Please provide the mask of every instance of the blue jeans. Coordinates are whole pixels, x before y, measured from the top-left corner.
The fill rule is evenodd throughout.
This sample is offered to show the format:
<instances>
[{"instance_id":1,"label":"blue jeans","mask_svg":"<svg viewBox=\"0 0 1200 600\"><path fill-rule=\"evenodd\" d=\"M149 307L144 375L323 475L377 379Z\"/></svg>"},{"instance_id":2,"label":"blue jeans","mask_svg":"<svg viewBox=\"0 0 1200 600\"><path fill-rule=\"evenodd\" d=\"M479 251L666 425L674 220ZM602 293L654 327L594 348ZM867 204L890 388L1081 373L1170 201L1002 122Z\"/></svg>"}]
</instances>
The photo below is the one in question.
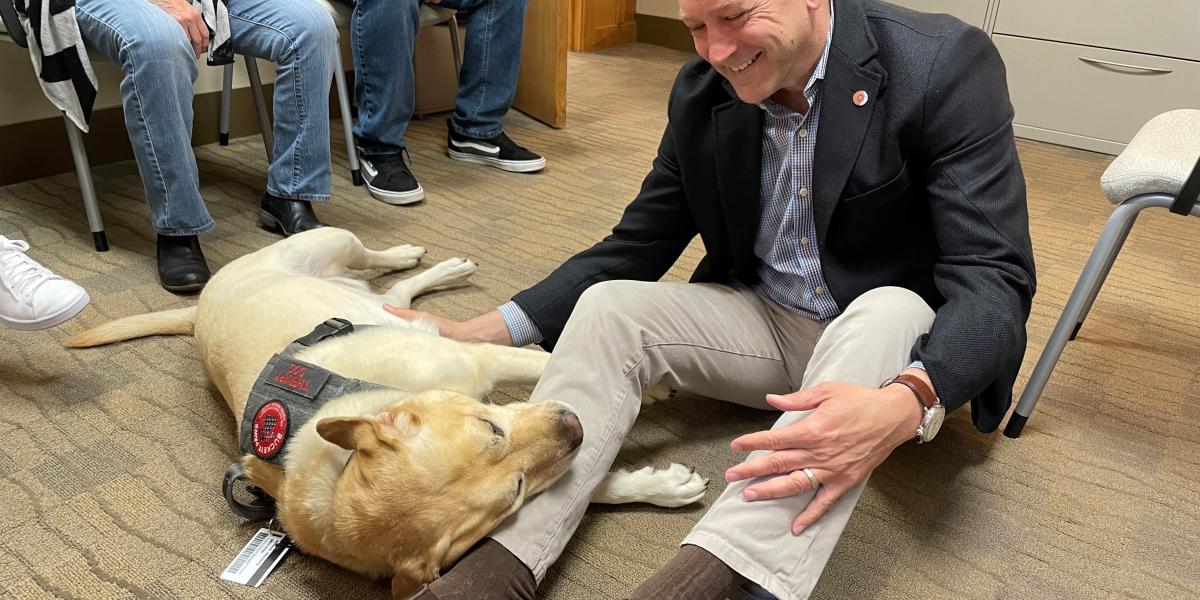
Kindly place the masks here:
<instances>
[{"instance_id":1,"label":"blue jeans","mask_svg":"<svg viewBox=\"0 0 1200 600\"><path fill-rule=\"evenodd\" d=\"M121 86L125 121L156 231L165 235L196 235L215 226L200 196L198 170L191 146L193 84L198 74L197 59L181 25L156 6L145 0L76 0L76 14L82 36L90 49L121 65L124 75ZM278 63L274 94L274 146L268 172L267 193L294 200L319 201L328 199L331 192L328 99L338 35L330 13L316 2L288 0L228 0L231 35L234 51Z\"/></svg>"},{"instance_id":2,"label":"blue jeans","mask_svg":"<svg viewBox=\"0 0 1200 600\"><path fill-rule=\"evenodd\" d=\"M356 6L350 23L359 114L355 130L359 146L366 155L395 154L405 147L404 135L414 112L415 100L415 80L412 61L415 36L419 27L420 0L344 0ZM451 126L457 133L475 138L491 138L501 133L503 119L515 95L523 34L526 0L440 0L439 6L464 11L468 21L460 83Z\"/></svg>"}]
</instances>

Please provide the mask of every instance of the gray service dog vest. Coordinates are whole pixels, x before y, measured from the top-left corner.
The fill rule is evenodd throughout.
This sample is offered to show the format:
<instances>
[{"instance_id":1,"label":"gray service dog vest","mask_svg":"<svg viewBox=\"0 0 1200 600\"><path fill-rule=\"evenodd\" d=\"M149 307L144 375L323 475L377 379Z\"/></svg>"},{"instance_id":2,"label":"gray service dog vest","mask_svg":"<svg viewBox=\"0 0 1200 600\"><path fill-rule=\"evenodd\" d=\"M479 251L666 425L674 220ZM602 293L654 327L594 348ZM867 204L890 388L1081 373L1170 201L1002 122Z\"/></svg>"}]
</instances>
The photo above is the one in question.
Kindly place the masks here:
<instances>
[{"instance_id":1,"label":"gray service dog vest","mask_svg":"<svg viewBox=\"0 0 1200 600\"><path fill-rule=\"evenodd\" d=\"M260 373L252 388L244 410L240 433L241 450L282 468L283 451L291 434L298 431L328 401L350 393L391 388L386 386L344 377L312 364L292 358L299 351L329 338L354 331L354 326L344 319L334 318L321 323L310 333L292 342L281 352L274 355Z\"/></svg>"}]
</instances>

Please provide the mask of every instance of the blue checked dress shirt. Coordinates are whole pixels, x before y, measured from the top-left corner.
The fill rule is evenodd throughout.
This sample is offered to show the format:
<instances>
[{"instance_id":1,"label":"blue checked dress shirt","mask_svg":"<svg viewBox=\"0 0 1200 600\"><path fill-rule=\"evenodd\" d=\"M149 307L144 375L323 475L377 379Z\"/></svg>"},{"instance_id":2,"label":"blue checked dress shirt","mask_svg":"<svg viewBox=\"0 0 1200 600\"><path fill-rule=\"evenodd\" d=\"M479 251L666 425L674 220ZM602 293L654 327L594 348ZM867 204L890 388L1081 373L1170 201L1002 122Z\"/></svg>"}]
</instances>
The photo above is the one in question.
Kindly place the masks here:
<instances>
[{"instance_id":1,"label":"blue checked dress shirt","mask_svg":"<svg viewBox=\"0 0 1200 600\"><path fill-rule=\"evenodd\" d=\"M764 110L761 179L760 187L762 212L754 253L761 261L757 269L764 292L774 301L814 320L828 322L841 312L827 288L822 275L812 198L813 164L822 98L822 87L832 35L832 4L831 22L824 52L803 92L809 108L808 114L801 114L768 99L758 105Z\"/></svg>"}]
</instances>

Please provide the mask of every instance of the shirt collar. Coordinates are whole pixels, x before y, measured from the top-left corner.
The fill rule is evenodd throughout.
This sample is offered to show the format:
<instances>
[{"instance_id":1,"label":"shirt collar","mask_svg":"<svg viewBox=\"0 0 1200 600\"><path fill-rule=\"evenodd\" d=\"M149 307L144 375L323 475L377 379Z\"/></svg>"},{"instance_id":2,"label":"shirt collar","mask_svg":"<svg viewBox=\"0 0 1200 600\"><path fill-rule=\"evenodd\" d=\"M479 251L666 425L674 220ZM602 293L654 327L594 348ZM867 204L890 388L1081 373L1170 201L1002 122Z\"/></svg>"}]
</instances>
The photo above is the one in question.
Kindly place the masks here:
<instances>
[{"instance_id":1,"label":"shirt collar","mask_svg":"<svg viewBox=\"0 0 1200 600\"><path fill-rule=\"evenodd\" d=\"M830 18L826 41L822 55L812 75L806 84L804 92L806 96L810 96L813 88L817 82L824 80L831 45L834 25L834 1L830 0ZM774 116L782 116L795 111L773 101L768 98L757 105Z\"/></svg>"}]
</instances>

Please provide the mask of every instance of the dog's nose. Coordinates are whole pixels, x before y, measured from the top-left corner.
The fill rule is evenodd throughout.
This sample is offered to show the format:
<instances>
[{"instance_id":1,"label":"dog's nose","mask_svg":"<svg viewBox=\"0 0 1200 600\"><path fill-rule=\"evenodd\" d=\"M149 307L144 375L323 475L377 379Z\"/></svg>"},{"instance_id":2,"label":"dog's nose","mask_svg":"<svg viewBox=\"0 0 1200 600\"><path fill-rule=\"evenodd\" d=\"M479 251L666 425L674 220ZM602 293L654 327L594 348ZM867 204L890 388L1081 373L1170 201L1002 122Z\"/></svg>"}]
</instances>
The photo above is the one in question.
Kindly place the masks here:
<instances>
[{"instance_id":1,"label":"dog's nose","mask_svg":"<svg viewBox=\"0 0 1200 600\"><path fill-rule=\"evenodd\" d=\"M558 413L558 422L560 431L572 450L579 447L582 443L584 435L582 425L578 417L574 412L562 408Z\"/></svg>"}]
</instances>

